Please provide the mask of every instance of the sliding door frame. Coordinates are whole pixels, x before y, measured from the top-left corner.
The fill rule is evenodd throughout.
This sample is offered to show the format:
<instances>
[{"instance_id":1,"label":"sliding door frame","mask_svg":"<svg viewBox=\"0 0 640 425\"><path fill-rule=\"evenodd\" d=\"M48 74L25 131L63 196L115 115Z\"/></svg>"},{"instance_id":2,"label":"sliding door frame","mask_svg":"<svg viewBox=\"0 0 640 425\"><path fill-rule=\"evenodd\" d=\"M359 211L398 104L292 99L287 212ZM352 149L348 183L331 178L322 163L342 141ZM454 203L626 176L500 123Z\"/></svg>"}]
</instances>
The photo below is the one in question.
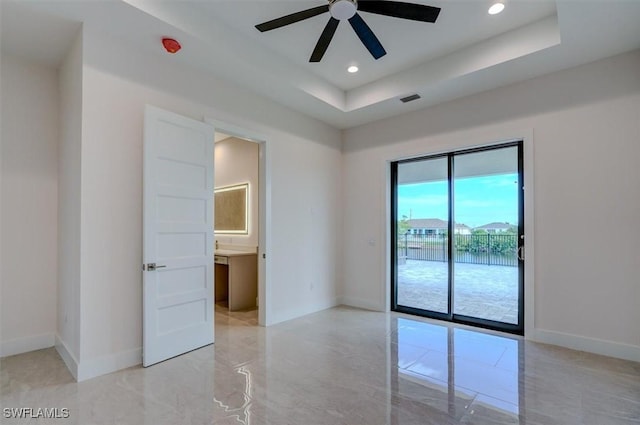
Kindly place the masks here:
<instances>
[{"instance_id":1,"label":"sliding door frame","mask_svg":"<svg viewBox=\"0 0 640 425\"><path fill-rule=\"evenodd\" d=\"M398 312L500 331L516 334L523 335L525 328L525 270L524 257L520 255L525 245L525 214L524 207L525 203L524 190L524 138L511 141L455 150L443 153L431 154L391 162L390 184L391 208L390 267L391 277L391 310ZM454 157L461 155L495 150L517 146L518 189L518 236L517 241L518 251L518 324L513 324L457 314L454 313L454 282L455 260L454 243L455 237L449 237L447 245L448 259L448 313L443 313L406 306L398 305L397 300L397 270L398 252L397 247L398 199L398 165L440 158L447 158L448 178L448 235L455 235L454 222L455 213L454 208L455 192L455 166Z\"/></svg>"}]
</instances>

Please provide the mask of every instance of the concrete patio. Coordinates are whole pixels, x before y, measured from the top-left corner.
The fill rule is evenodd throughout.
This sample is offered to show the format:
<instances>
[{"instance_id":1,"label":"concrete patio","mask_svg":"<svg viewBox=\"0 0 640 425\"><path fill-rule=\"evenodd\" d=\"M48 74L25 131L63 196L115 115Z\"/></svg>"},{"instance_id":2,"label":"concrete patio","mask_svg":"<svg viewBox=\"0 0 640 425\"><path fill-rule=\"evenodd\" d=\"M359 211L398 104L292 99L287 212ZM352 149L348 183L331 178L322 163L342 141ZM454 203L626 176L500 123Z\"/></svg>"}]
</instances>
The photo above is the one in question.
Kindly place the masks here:
<instances>
[{"instance_id":1,"label":"concrete patio","mask_svg":"<svg viewBox=\"0 0 640 425\"><path fill-rule=\"evenodd\" d=\"M513 324L517 324L518 304L518 267L455 263L455 278L454 313ZM411 307L447 313L447 263L434 261L406 260L406 264L398 265L398 304Z\"/></svg>"}]
</instances>

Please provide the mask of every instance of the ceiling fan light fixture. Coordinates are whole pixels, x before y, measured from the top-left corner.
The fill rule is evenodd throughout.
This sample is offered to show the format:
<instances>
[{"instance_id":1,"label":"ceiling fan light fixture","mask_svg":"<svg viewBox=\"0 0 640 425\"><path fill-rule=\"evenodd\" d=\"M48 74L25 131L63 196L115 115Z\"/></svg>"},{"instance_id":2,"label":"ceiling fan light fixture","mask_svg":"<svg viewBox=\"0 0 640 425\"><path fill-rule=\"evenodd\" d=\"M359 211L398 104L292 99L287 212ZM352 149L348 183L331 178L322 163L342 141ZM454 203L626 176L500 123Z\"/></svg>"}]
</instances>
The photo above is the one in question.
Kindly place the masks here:
<instances>
[{"instance_id":1,"label":"ceiling fan light fixture","mask_svg":"<svg viewBox=\"0 0 640 425\"><path fill-rule=\"evenodd\" d=\"M357 66L353 65L352 65L347 68L347 71L352 74L358 72L359 68Z\"/></svg>"},{"instance_id":2,"label":"ceiling fan light fixture","mask_svg":"<svg viewBox=\"0 0 640 425\"><path fill-rule=\"evenodd\" d=\"M357 9L357 5L355 0L335 0L330 3L329 10L332 17L338 20L347 20L353 17L356 13Z\"/></svg>"},{"instance_id":3,"label":"ceiling fan light fixture","mask_svg":"<svg viewBox=\"0 0 640 425\"><path fill-rule=\"evenodd\" d=\"M495 15L500 13L504 10L505 6L503 2L499 1L493 4L492 4L488 11L489 14L491 15Z\"/></svg>"}]
</instances>

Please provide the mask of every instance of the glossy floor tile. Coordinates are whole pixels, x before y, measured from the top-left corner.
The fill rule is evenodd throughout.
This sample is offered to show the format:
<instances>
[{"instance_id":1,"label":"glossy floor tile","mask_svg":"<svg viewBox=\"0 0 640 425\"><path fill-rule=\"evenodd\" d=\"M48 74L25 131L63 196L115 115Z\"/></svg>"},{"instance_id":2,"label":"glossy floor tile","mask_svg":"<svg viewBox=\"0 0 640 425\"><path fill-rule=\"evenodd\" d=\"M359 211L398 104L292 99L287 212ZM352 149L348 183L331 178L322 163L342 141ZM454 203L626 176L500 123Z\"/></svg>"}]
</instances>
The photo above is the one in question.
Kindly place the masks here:
<instances>
[{"instance_id":1,"label":"glossy floor tile","mask_svg":"<svg viewBox=\"0 0 640 425\"><path fill-rule=\"evenodd\" d=\"M1 424L211 424L344 425L553 424L615 425L640 423L640 364L524 341L519 338L397 314L387 314L339 307L267 328L257 327L257 312L231 312L218 305L216 309L216 343L148 368L135 367L76 384L53 348L0 359L0 410L23 407L68 409L68 419L31 420L0 417Z\"/></svg>"}]
</instances>

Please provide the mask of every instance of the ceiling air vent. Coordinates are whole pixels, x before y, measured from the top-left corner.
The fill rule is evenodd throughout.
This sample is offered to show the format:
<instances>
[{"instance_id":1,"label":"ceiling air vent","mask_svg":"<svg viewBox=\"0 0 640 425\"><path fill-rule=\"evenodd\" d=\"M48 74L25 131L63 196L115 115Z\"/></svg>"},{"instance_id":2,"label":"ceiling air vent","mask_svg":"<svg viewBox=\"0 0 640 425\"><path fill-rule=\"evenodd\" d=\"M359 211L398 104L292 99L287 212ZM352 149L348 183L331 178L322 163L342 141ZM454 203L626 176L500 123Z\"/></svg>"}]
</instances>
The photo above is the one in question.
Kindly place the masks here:
<instances>
[{"instance_id":1,"label":"ceiling air vent","mask_svg":"<svg viewBox=\"0 0 640 425\"><path fill-rule=\"evenodd\" d=\"M417 94L413 94L400 99L401 102L406 103L413 101L414 101L421 98L421 96Z\"/></svg>"}]
</instances>

